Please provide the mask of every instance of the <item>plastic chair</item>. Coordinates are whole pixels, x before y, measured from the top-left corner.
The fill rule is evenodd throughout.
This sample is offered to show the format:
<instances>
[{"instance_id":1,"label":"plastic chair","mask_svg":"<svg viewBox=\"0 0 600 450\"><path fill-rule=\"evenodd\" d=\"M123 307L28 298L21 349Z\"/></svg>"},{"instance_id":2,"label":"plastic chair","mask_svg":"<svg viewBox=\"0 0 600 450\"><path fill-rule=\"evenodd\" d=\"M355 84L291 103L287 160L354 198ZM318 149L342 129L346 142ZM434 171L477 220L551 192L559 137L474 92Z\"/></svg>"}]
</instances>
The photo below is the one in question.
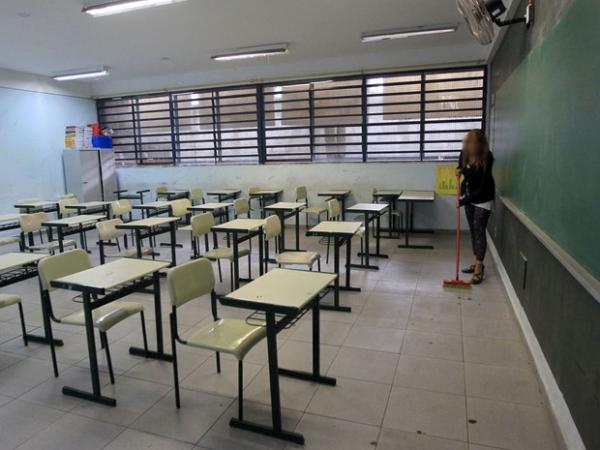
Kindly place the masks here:
<instances>
[{"instance_id":1,"label":"plastic chair","mask_svg":"<svg viewBox=\"0 0 600 450\"><path fill-rule=\"evenodd\" d=\"M301 211L306 214L306 225L308 230L309 224L309 215L316 215L317 219L317 225L321 220L321 214L327 214L327 208L320 206L309 206L307 191L306 186L300 186L296 188L296 202L303 202L306 204L306 208Z\"/></svg>"},{"instance_id":2,"label":"plastic chair","mask_svg":"<svg viewBox=\"0 0 600 450\"><path fill-rule=\"evenodd\" d=\"M314 263L317 262L319 273L321 270L321 262L319 253L310 251L293 251L277 252L277 243L280 238L282 226L279 217L275 215L271 215L265 219L265 223L263 228L265 237L264 241L265 245L265 269L268 269L269 255L269 241L274 239L276 252L275 261L279 267L291 265L296 265L307 266L312 272Z\"/></svg>"}]
</instances>

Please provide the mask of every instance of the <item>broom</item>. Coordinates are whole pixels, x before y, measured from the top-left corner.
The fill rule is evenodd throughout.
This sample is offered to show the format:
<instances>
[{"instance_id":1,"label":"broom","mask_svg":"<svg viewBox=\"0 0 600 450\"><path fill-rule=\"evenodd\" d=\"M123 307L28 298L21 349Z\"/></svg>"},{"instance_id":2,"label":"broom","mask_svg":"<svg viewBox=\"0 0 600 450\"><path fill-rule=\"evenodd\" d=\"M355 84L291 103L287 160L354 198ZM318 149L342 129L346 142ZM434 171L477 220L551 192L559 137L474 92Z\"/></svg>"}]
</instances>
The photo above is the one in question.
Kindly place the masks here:
<instances>
[{"instance_id":1,"label":"broom","mask_svg":"<svg viewBox=\"0 0 600 450\"><path fill-rule=\"evenodd\" d=\"M470 288L471 286L470 282L463 280L459 278L460 253L461 241L461 211L459 207L456 207L456 248L455 255L456 253L455 270L455 279L443 280L443 287L455 287ZM458 203L460 196L460 175L457 179L457 194L456 198Z\"/></svg>"}]
</instances>

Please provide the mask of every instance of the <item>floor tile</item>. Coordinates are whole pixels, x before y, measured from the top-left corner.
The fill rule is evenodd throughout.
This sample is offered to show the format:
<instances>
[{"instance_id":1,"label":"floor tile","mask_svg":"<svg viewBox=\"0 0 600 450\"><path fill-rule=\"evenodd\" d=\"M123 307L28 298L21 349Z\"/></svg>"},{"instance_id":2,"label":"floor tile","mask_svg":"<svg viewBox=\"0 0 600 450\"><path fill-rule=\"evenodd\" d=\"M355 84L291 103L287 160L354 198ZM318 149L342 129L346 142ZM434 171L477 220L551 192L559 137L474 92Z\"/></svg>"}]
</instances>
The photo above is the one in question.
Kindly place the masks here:
<instances>
[{"instance_id":1,"label":"floor tile","mask_svg":"<svg viewBox=\"0 0 600 450\"><path fill-rule=\"evenodd\" d=\"M127 429L106 446L103 450L190 450L194 447L190 444L158 436L153 434L141 432L136 430Z\"/></svg>"},{"instance_id":2,"label":"floor tile","mask_svg":"<svg viewBox=\"0 0 600 450\"><path fill-rule=\"evenodd\" d=\"M461 395L465 395L465 386L464 367L463 363L435 358L421 357L405 355L401 355L399 361L395 374L394 385L408 387L416 388Z\"/></svg>"},{"instance_id":3,"label":"floor tile","mask_svg":"<svg viewBox=\"0 0 600 450\"><path fill-rule=\"evenodd\" d=\"M17 400L0 407L0 448L5 449L13 449L38 433L46 429L61 418L64 414L63 412L42 406L18 400Z\"/></svg>"},{"instance_id":4,"label":"floor tile","mask_svg":"<svg viewBox=\"0 0 600 450\"><path fill-rule=\"evenodd\" d=\"M398 353L402 345L404 331L391 328L378 328L366 326L359 326L355 325L350 332L344 343L344 346L380 351L384 351Z\"/></svg>"},{"instance_id":5,"label":"floor tile","mask_svg":"<svg viewBox=\"0 0 600 450\"><path fill-rule=\"evenodd\" d=\"M341 345L347 336L351 328L351 325L341 322L334 322L322 320L320 328L320 341L322 344L335 345ZM289 339L307 342L312 342L312 320L306 320L295 327L295 331Z\"/></svg>"},{"instance_id":6,"label":"floor tile","mask_svg":"<svg viewBox=\"0 0 600 450\"><path fill-rule=\"evenodd\" d=\"M501 366L526 368L530 366L530 360L526 350L522 343L509 340L494 339L467 337L463 337L464 347L465 361L475 363Z\"/></svg>"},{"instance_id":7,"label":"floor tile","mask_svg":"<svg viewBox=\"0 0 600 450\"><path fill-rule=\"evenodd\" d=\"M465 367L466 375L467 396L479 397L540 406L542 403L542 397L538 381L534 373L527 369L510 368L466 363Z\"/></svg>"},{"instance_id":8,"label":"floor tile","mask_svg":"<svg viewBox=\"0 0 600 450\"><path fill-rule=\"evenodd\" d=\"M386 352L380 352L348 347L342 347L330 367L328 373L331 376L337 376L381 383L391 384L393 380L396 367L399 358L397 354Z\"/></svg>"},{"instance_id":9,"label":"floor tile","mask_svg":"<svg viewBox=\"0 0 600 450\"><path fill-rule=\"evenodd\" d=\"M469 450L467 442L456 441L433 437L413 432L408 432L383 428L379 437L378 442L377 450Z\"/></svg>"},{"instance_id":10,"label":"floor tile","mask_svg":"<svg viewBox=\"0 0 600 450\"><path fill-rule=\"evenodd\" d=\"M385 428L397 429L409 432L422 433L427 435L463 441L467 440L466 414L465 397L416 389L411 389L394 386L392 390L383 424Z\"/></svg>"},{"instance_id":11,"label":"floor tile","mask_svg":"<svg viewBox=\"0 0 600 450\"><path fill-rule=\"evenodd\" d=\"M460 336L418 332L414 331L407 331L404 343L402 350L402 354L417 356L421 356L459 361L463 361L462 340Z\"/></svg>"}]
</instances>

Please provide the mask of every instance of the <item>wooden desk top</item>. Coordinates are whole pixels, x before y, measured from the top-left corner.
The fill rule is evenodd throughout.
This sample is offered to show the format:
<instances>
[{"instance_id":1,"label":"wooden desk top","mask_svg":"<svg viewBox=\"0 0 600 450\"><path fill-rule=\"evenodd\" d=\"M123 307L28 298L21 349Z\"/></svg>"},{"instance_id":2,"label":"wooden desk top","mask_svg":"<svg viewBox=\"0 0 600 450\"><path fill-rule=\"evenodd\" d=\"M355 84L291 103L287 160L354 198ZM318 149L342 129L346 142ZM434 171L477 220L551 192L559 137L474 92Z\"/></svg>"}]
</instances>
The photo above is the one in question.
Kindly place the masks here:
<instances>
[{"instance_id":1,"label":"wooden desk top","mask_svg":"<svg viewBox=\"0 0 600 450\"><path fill-rule=\"evenodd\" d=\"M178 217L172 217L165 216L161 217L152 217L133 221L121 224L117 224L116 227L118 229L127 229L146 228L150 228L154 227L168 224L179 221L181 219Z\"/></svg>"},{"instance_id":2,"label":"wooden desk top","mask_svg":"<svg viewBox=\"0 0 600 450\"><path fill-rule=\"evenodd\" d=\"M325 288L337 279L336 274L314 272L298 270L282 269L274 269L257 279L221 298L221 302L230 306L235 306L260 310L297 311L303 308Z\"/></svg>"},{"instance_id":3,"label":"wooden desk top","mask_svg":"<svg viewBox=\"0 0 600 450\"><path fill-rule=\"evenodd\" d=\"M74 209L87 209L99 207L103 207L110 204L112 202L102 201L92 201L90 202L74 203L65 205L65 208Z\"/></svg>"},{"instance_id":4,"label":"wooden desk top","mask_svg":"<svg viewBox=\"0 0 600 450\"><path fill-rule=\"evenodd\" d=\"M240 189L214 189L216 190L211 190L206 193L208 195L212 196L216 196L221 195L221 196L242 194Z\"/></svg>"},{"instance_id":5,"label":"wooden desk top","mask_svg":"<svg viewBox=\"0 0 600 450\"><path fill-rule=\"evenodd\" d=\"M18 203L13 206L16 208L41 208L51 206L56 206L59 204L55 201L51 201L41 200L43 201L28 202L24 202Z\"/></svg>"},{"instance_id":6,"label":"wooden desk top","mask_svg":"<svg viewBox=\"0 0 600 450\"><path fill-rule=\"evenodd\" d=\"M221 202L222 203L214 202L212 203L206 203L192 206L187 209L190 211L211 211L221 209L228 208L233 206L233 203Z\"/></svg>"},{"instance_id":7,"label":"wooden desk top","mask_svg":"<svg viewBox=\"0 0 600 450\"><path fill-rule=\"evenodd\" d=\"M324 236L331 235L352 236L358 232L362 225L362 222L346 221L322 221L308 231L307 235L317 235Z\"/></svg>"},{"instance_id":8,"label":"wooden desk top","mask_svg":"<svg viewBox=\"0 0 600 450\"><path fill-rule=\"evenodd\" d=\"M63 219L57 219L44 222L42 225L47 226L61 227L62 226L73 226L96 222L102 220L106 218L106 216L102 214L90 214L86 215L80 215L62 218Z\"/></svg>"},{"instance_id":9,"label":"wooden desk top","mask_svg":"<svg viewBox=\"0 0 600 450\"><path fill-rule=\"evenodd\" d=\"M403 192L403 190L399 189L379 189L381 190L376 190L373 194L374 197L399 197Z\"/></svg>"},{"instance_id":10,"label":"wooden desk top","mask_svg":"<svg viewBox=\"0 0 600 450\"><path fill-rule=\"evenodd\" d=\"M0 214L0 222L18 222L20 219L20 214L16 213L8 213L6 214Z\"/></svg>"},{"instance_id":11,"label":"wooden desk top","mask_svg":"<svg viewBox=\"0 0 600 450\"><path fill-rule=\"evenodd\" d=\"M381 213L389 207L387 204L373 203L359 203L347 208L346 207L346 212L365 213Z\"/></svg>"},{"instance_id":12,"label":"wooden desk top","mask_svg":"<svg viewBox=\"0 0 600 450\"><path fill-rule=\"evenodd\" d=\"M329 196L333 197L340 196L345 196L343 197L350 195L351 191L352 190L347 190L343 189L337 190L333 189L335 190L326 190L318 192L317 196Z\"/></svg>"},{"instance_id":13,"label":"wooden desk top","mask_svg":"<svg viewBox=\"0 0 600 450\"><path fill-rule=\"evenodd\" d=\"M306 203L302 202L279 202L271 205L268 205L263 208L266 210L277 210L294 211L300 209L306 208Z\"/></svg>"},{"instance_id":14,"label":"wooden desk top","mask_svg":"<svg viewBox=\"0 0 600 450\"><path fill-rule=\"evenodd\" d=\"M142 204L133 205L134 210L135 209L158 209L167 208L171 206L171 201L153 201L155 202L150 202Z\"/></svg>"},{"instance_id":15,"label":"wooden desk top","mask_svg":"<svg viewBox=\"0 0 600 450\"><path fill-rule=\"evenodd\" d=\"M223 224L219 224L212 227L212 230L219 231L252 231L260 229L264 224L264 220L260 219L235 219L230 221Z\"/></svg>"},{"instance_id":16,"label":"wooden desk top","mask_svg":"<svg viewBox=\"0 0 600 450\"><path fill-rule=\"evenodd\" d=\"M284 191L281 189L260 189L262 190L256 192L250 193L249 194L251 197L256 196L272 196L277 195L282 193Z\"/></svg>"},{"instance_id":17,"label":"wooden desk top","mask_svg":"<svg viewBox=\"0 0 600 450\"><path fill-rule=\"evenodd\" d=\"M403 193L399 196L399 200L404 201L434 201L435 197L435 193L432 191L403 191Z\"/></svg>"},{"instance_id":18,"label":"wooden desk top","mask_svg":"<svg viewBox=\"0 0 600 450\"><path fill-rule=\"evenodd\" d=\"M14 252L0 255L0 271L10 270L16 268L21 267L25 265L37 262L42 259L49 255L42 254L26 253L20 253Z\"/></svg>"}]
</instances>

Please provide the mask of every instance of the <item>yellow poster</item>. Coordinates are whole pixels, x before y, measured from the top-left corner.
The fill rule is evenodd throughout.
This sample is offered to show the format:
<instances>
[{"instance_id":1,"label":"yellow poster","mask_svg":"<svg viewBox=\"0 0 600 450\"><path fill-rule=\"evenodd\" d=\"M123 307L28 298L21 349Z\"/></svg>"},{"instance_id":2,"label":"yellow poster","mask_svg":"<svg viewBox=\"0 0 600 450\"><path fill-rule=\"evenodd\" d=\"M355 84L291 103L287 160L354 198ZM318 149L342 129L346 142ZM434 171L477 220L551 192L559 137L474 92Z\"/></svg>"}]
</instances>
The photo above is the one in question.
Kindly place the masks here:
<instances>
[{"instance_id":1,"label":"yellow poster","mask_svg":"<svg viewBox=\"0 0 600 450\"><path fill-rule=\"evenodd\" d=\"M436 166L436 176L435 193L442 195L456 195L457 190L456 169L456 164L445 164Z\"/></svg>"}]
</instances>

